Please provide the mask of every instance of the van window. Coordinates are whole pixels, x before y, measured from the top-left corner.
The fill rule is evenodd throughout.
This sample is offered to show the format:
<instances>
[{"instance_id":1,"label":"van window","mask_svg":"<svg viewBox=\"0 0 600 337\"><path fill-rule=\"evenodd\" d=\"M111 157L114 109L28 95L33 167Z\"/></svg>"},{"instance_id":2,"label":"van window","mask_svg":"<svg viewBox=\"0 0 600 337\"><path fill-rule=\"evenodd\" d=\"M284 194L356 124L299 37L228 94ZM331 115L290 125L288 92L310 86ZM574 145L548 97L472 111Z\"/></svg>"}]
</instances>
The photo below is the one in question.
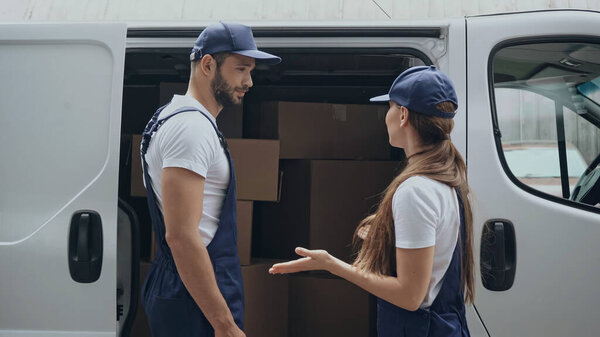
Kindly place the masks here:
<instances>
[{"instance_id":1,"label":"van window","mask_svg":"<svg viewBox=\"0 0 600 337\"><path fill-rule=\"evenodd\" d=\"M600 107L598 103L600 66L600 45L596 44L573 42L549 42L513 45L498 50L493 56L492 62L496 133L499 138L499 148L509 175L517 183L544 194L598 206L600 190L600 184L595 176L600 176L598 165L600 149ZM581 190L589 195L582 199Z\"/></svg>"}]
</instances>

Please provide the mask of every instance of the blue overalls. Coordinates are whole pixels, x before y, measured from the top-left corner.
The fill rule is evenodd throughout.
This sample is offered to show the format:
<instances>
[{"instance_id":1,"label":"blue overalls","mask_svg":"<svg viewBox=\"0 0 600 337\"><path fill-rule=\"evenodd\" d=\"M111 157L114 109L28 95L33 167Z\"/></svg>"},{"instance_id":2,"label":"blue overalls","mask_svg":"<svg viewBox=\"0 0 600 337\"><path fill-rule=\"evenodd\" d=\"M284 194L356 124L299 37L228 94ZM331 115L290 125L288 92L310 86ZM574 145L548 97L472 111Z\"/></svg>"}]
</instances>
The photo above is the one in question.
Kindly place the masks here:
<instances>
[{"instance_id":1,"label":"blue overalls","mask_svg":"<svg viewBox=\"0 0 600 337\"><path fill-rule=\"evenodd\" d=\"M460 277L460 241L465 242L464 207L460 196L457 192L458 197L460 217L460 226L461 240L458 240L448 269L445 274L442 286L436 298L430 307L412 312L401 308L381 299L378 299L377 328L379 337L421 336L436 337L469 337L470 335L466 322L464 300Z\"/></svg>"},{"instance_id":2,"label":"blue overalls","mask_svg":"<svg viewBox=\"0 0 600 337\"><path fill-rule=\"evenodd\" d=\"M244 305L243 285L237 247L236 202L235 174L231 156L224 138L212 120L202 111L193 107L184 107L159 120L159 115L166 106L162 106L154 115L146 127L143 136L141 149L148 204L157 242L158 250L142 289L143 302L148 318L153 337L195 337L214 336L214 330L185 287L177 271L170 249L166 243L164 219L158 205L155 194L151 187L151 181L145 156L152 137L164 122L174 115L187 111L198 111L211 122L228 159L230 170L230 180L220 217L217 231L207 248L213 267L218 287L226 302L238 327L243 330Z\"/></svg>"}]
</instances>

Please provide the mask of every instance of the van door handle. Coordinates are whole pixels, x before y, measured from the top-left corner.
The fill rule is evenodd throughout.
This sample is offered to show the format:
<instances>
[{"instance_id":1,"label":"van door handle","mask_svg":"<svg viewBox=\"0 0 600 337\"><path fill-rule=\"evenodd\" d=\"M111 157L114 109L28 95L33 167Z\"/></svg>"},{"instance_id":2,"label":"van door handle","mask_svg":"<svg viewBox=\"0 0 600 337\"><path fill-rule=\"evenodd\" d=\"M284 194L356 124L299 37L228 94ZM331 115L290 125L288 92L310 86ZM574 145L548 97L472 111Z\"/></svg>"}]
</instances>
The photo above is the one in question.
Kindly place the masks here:
<instances>
[{"instance_id":1,"label":"van door handle","mask_svg":"<svg viewBox=\"0 0 600 337\"><path fill-rule=\"evenodd\" d=\"M483 286L493 291L504 291L509 289L513 286L516 269L516 244L514 226L509 220L501 219L490 219L484 224L481 241L481 248L480 267Z\"/></svg>"},{"instance_id":2,"label":"van door handle","mask_svg":"<svg viewBox=\"0 0 600 337\"><path fill-rule=\"evenodd\" d=\"M81 210L72 215L69 236L68 258L70 274L73 280L82 283L91 283L96 281L99 277L101 273L103 250L103 241L101 217L97 212L88 210Z\"/></svg>"}]
</instances>

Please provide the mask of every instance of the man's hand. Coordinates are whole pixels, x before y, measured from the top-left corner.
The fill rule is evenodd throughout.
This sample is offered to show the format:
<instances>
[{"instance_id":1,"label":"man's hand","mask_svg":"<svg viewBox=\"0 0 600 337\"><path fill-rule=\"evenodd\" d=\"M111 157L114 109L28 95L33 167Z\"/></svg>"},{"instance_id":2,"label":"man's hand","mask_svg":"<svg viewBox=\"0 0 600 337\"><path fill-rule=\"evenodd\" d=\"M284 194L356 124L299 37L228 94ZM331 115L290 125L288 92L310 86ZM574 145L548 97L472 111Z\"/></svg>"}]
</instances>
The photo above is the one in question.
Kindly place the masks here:
<instances>
[{"instance_id":1,"label":"man's hand","mask_svg":"<svg viewBox=\"0 0 600 337\"><path fill-rule=\"evenodd\" d=\"M233 324L234 325L230 327L223 330L219 330L215 329L215 337L246 337L245 333L242 330L241 331L237 325Z\"/></svg>"}]
</instances>

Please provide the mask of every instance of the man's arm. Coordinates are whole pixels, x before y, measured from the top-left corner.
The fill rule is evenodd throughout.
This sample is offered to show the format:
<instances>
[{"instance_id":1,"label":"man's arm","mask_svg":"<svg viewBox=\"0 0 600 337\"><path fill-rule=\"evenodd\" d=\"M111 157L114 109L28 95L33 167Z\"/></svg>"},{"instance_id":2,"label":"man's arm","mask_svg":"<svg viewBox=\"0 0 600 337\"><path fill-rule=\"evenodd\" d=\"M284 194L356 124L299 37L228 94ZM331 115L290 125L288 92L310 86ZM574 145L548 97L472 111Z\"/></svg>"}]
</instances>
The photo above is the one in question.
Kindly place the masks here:
<instances>
[{"instance_id":1,"label":"man's arm","mask_svg":"<svg viewBox=\"0 0 600 337\"><path fill-rule=\"evenodd\" d=\"M166 230L166 240L172 253L177 270L186 288L215 330L216 336L245 336L235 323L231 313L217 285L211 261L207 250L202 240L198 227L202 215L203 195L205 178L189 170L176 167L167 167L162 170L162 181L161 185L164 217Z\"/></svg>"}]
</instances>

